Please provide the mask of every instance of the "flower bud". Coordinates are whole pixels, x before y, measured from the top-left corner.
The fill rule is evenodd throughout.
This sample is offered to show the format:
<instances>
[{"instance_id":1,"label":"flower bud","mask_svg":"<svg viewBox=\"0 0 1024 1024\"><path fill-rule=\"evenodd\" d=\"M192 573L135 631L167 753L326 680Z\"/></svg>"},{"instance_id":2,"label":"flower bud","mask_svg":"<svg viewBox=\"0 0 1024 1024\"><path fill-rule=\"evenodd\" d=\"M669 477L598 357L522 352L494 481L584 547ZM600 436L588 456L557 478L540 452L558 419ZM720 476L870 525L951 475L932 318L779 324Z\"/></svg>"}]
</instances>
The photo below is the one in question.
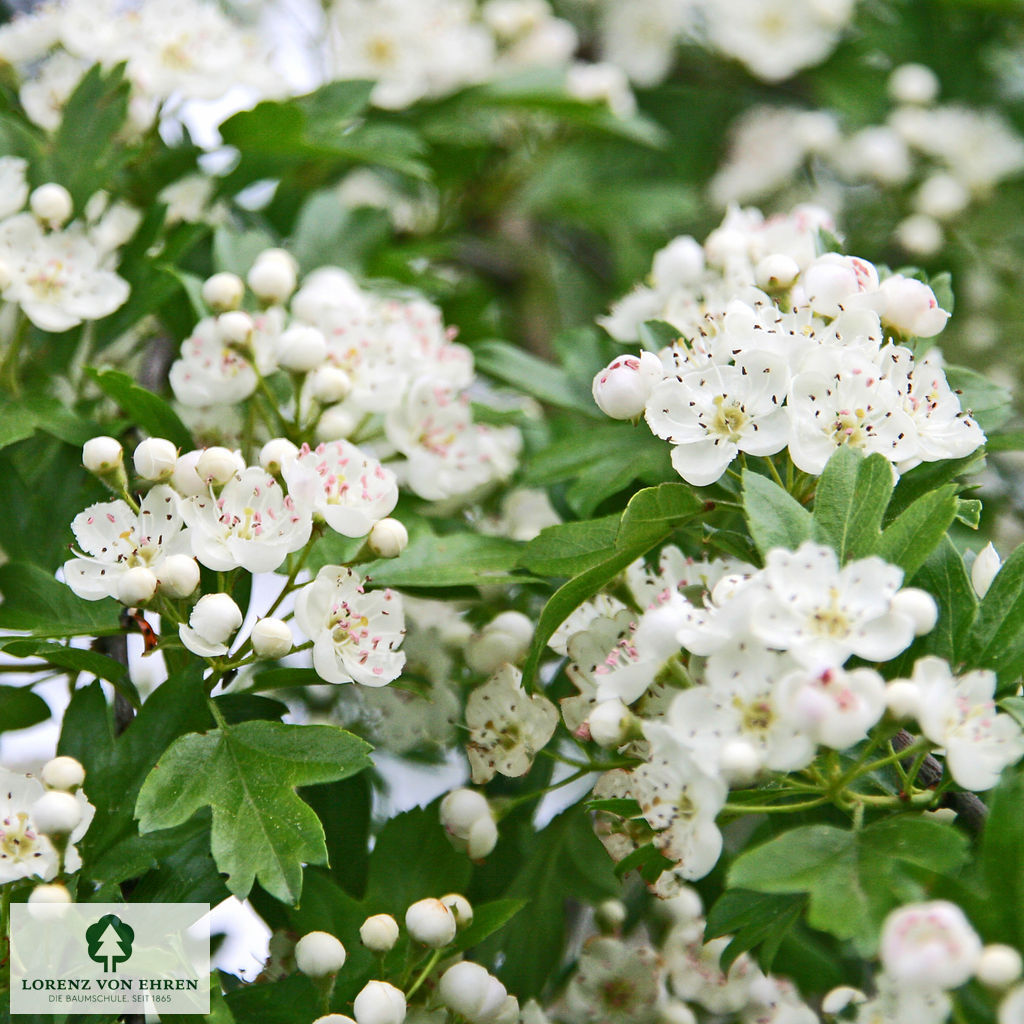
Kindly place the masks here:
<instances>
[{"instance_id":1,"label":"flower bud","mask_svg":"<svg viewBox=\"0 0 1024 1024\"><path fill-rule=\"evenodd\" d=\"M224 593L206 594L199 599L190 616L190 625L205 639L214 643L225 642L242 624L243 616L238 606L230 596Z\"/></svg>"},{"instance_id":2,"label":"flower bud","mask_svg":"<svg viewBox=\"0 0 1024 1024\"><path fill-rule=\"evenodd\" d=\"M150 437L140 442L133 453L133 463L137 474L145 480L154 481L168 480L174 472L178 456L177 448L169 439Z\"/></svg>"},{"instance_id":3,"label":"flower bud","mask_svg":"<svg viewBox=\"0 0 1024 1024\"><path fill-rule=\"evenodd\" d=\"M760 260L755 269L755 277L758 287L767 291L774 291L789 288L799 276L800 270L799 266L793 258L785 254L778 253L769 255Z\"/></svg>"},{"instance_id":4,"label":"flower bud","mask_svg":"<svg viewBox=\"0 0 1024 1024\"><path fill-rule=\"evenodd\" d=\"M613 419L622 420L636 420L642 415L653 388L664 378L664 370L660 360L654 353L644 352L637 356L620 356L595 376L592 388L593 397L600 410Z\"/></svg>"},{"instance_id":5,"label":"flower bud","mask_svg":"<svg viewBox=\"0 0 1024 1024\"><path fill-rule=\"evenodd\" d=\"M451 833L464 836L472 826L474 822L483 817L491 817L490 805L485 797L477 791L466 788L456 788L445 795L440 804L440 816L442 825Z\"/></svg>"},{"instance_id":6,"label":"flower bud","mask_svg":"<svg viewBox=\"0 0 1024 1024\"><path fill-rule=\"evenodd\" d=\"M250 637L254 653L259 657L276 659L283 657L291 651L294 644L294 637L288 624L279 618L266 617L259 620L253 627Z\"/></svg>"},{"instance_id":7,"label":"flower bud","mask_svg":"<svg viewBox=\"0 0 1024 1024\"><path fill-rule=\"evenodd\" d=\"M68 791L78 788L83 784L85 777L85 769L77 759L65 755L53 758L44 765L41 775L43 782L52 789Z\"/></svg>"},{"instance_id":8,"label":"flower bud","mask_svg":"<svg viewBox=\"0 0 1024 1024\"><path fill-rule=\"evenodd\" d=\"M466 897L457 893L450 893L440 897L441 901L451 912L455 918L457 929L461 930L467 927L472 923L474 915L472 906Z\"/></svg>"},{"instance_id":9,"label":"flower bud","mask_svg":"<svg viewBox=\"0 0 1024 1024\"><path fill-rule=\"evenodd\" d=\"M939 223L933 218L918 212L905 218L896 225L894 236L898 242L907 252L924 257L934 255L942 246L944 242L943 230Z\"/></svg>"},{"instance_id":10,"label":"flower bud","mask_svg":"<svg viewBox=\"0 0 1024 1024\"><path fill-rule=\"evenodd\" d=\"M315 327L302 324L295 324L283 332L278 340L277 357L279 365L286 369L301 373L305 373L323 365L327 355L326 339L321 331Z\"/></svg>"},{"instance_id":11,"label":"flower bud","mask_svg":"<svg viewBox=\"0 0 1024 1024\"><path fill-rule=\"evenodd\" d=\"M921 281L894 274L880 284L879 292L883 302L881 316L882 322L904 336L925 338L937 335L943 329L950 314L940 308L932 289Z\"/></svg>"},{"instance_id":12,"label":"flower bud","mask_svg":"<svg viewBox=\"0 0 1024 1024\"><path fill-rule=\"evenodd\" d=\"M31 806L30 817L37 830L43 833L63 835L71 833L82 820L82 806L77 798L68 793L60 790L51 790L42 796Z\"/></svg>"},{"instance_id":13,"label":"flower bud","mask_svg":"<svg viewBox=\"0 0 1024 1024\"><path fill-rule=\"evenodd\" d=\"M617 748L638 733L638 719L620 699L610 699L596 704L589 716L588 721L591 739L603 748Z\"/></svg>"},{"instance_id":14,"label":"flower bud","mask_svg":"<svg viewBox=\"0 0 1024 1024\"><path fill-rule=\"evenodd\" d=\"M239 471L244 468L244 463L236 453L224 447L218 446L212 446L203 450L196 463L196 472L201 479L208 484L221 485L227 482Z\"/></svg>"},{"instance_id":15,"label":"flower bud","mask_svg":"<svg viewBox=\"0 0 1024 1024\"><path fill-rule=\"evenodd\" d=\"M315 1020L312 1024L357 1024L357 1022L352 1018L342 1014L330 1013Z\"/></svg>"},{"instance_id":16,"label":"flower bud","mask_svg":"<svg viewBox=\"0 0 1024 1024\"><path fill-rule=\"evenodd\" d=\"M184 453L178 457L169 483L180 496L187 497L206 493L209 486L199 477L196 466L204 451L200 449Z\"/></svg>"},{"instance_id":17,"label":"flower bud","mask_svg":"<svg viewBox=\"0 0 1024 1024\"><path fill-rule=\"evenodd\" d=\"M925 180L916 193L914 204L918 212L941 221L951 219L959 214L968 206L971 197L967 188L952 175L945 173L935 173Z\"/></svg>"},{"instance_id":18,"label":"flower bud","mask_svg":"<svg viewBox=\"0 0 1024 1024\"><path fill-rule=\"evenodd\" d=\"M938 618L938 608L934 599L926 591L912 587L905 587L894 595L890 607L893 613L905 615L913 622L915 636L920 636L930 632L934 627Z\"/></svg>"},{"instance_id":19,"label":"flower bud","mask_svg":"<svg viewBox=\"0 0 1024 1024\"><path fill-rule=\"evenodd\" d=\"M335 936L323 931L314 931L306 934L296 944L294 953L296 965L300 971L308 976L316 978L337 973L345 963L346 953L344 946Z\"/></svg>"},{"instance_id":20,"label":"flower bud","mask_svg":"<svg viewBox=\"0 0 1024 1024\"><path fill-rule=\"evenodd\" d=\"M308 380L309 394L317 401L325 405L332 405L342 401L348 396L352 388L351 377L341 368L330 364L318 365L310 372Z\"/></svg>"},{"instance_id":21,"label":"flower bud","mask_svg":"<svg viewBox=\"0 0 1024 1024\"><path fill-rule=\"evenodd\" d=\"M229 311L218 316L216 323L218 333L225 344L235 347L246 347L250 342L254 326L252 319L247 313L240 311Z\"/></svg>"},{"instance_id":22,"label":"flower bud","mask_svg":"<svg viewBox=\"0 0 1024 1024\"><path fill-rule=\"evenodd\" d=\"M334 405L323 410L316 425L315 431L318 442L328 442L347 438L355 429L358 423L358 417L342 405Z\"/></svg>"},{"instance_id":23,"label":"flower bud","mask_svg":"<svg viewBox=\"0 0 1024 1024\"><path fill-rule=\"evenodd\" d=\"M939 81L934 72L926 66L918 63L908 63L899 66L892 71L887 82L887 90L890 96L895 102L903 104L925 105L932 104L939 94Z\"/></svg>"},{"instance_id":24,"label":"flower bud","mask_svg":"<svg viewBox=\"0 0 1024 1024\"><path fill-rule=\"evenodd\" d=\"M69 191L62 185L55 183L46 183L33 190L29 198L29 205L32 212L40 221L53 228L60 227L71 217L73 210L73 202Z\"/></svg>"},{"instance_id":25,"label":"flower bud","mask_svg":"<svg viewBox=\"0 0 1024 1024\"><path fill-rule=\"evenodd\" d=\"M692 236L681 236L676 238L654 255L651 274L651 281L654 287L660 291L696 282L704 272L705 266L704 249Z\"/></svg>"},{"instance_id":26,"label":"flower bud","mask_svg":"<svg viewBox=\"0 0 1024 1024\"><path fill-rule=\"evenodd\" d=\"M471 668L483 674L491 674L504 663L514 663L524 657L531 642L534 628L532 619L519 612L509 610L501 613L484 626L482 630L468 641L465 652L467 663Z\"/></svg>"},{"instance_id":27,"label":"flower bud","mask_svg":"<svg viewBox=\"0 0 1024 1024\"><path fill-rule=\"evenodd\" d=\"M988 591L991 584L1001 567L1002 563L999 555L990 541L977 555L971 569L971 580L974 589L979 598L984 598Z\"/></svg>"},{"instance_id":28,"label":"flower bud","mask_svg":"<svg viewBox=\"0 0 1024 1024\"><path fill-rule=\"evenodd\" d=\"M435 949L442 948L450 943L456 935L457 926L454 914L444 903L434 898L427 898L410 905L405 913L405 925L411 937L416 941Z\"/></svg>"},{"instance_id":29,"label":"flower bud","mask_svg":"<svg viewBox=\"0 0 1024 1024\"><path fill-rule=\"evenodd\" d=\"M867 998L863 992L850 986L839 986L829 991L825 996L822 1003L822 1009L826 1014L837 1015L852 1004L857 1004L865 1002Z\"/></svg>"},{"instance_id":30,"label":"flower bud","mask_svg":"<svg viewBox=\"0 0 1024 1024\"><path fill-rule=\"evenodd\" d=\"M916 718L920 709L921 695L921 689L917 684L909 680L894 680L886 686L886 704L889 714L894 718L901 721Z\"/></svg>"},{"instance_id":31,"label":"flower bud","mask_svg":"<svg viewBox=\"0 0 1024 1024\"><path fill-rule=\"evenodd\" d=\"M247 275L247 281L254 294L264 302L283 304L296 289L298 273L297 264L293 257L284 250L274 248L261 252Z\"/></svg>"},{"instance_id":32,"label":"flower bud","mask_svg":"<svg viewBox=\"0 0 1024 1024\"><path fill-rule=\"evenodd\" d=\"M498 839L498 828L493 816L489 815L477 819L469 829L466 839L466 853L473 860L478 860L486 856L494 849Z\"/></svg>"},{"instance_id":33,"label":"flower bud","mask_svg":"<svg viewBox=\"0 0 1024 1024\"><path fill-rule=\"evenodd\" d=\"M168 555L155 569L158 580L158 588L160 592L172 598L178 599L187 597L194 593L200 581L200 567L193 557L183 554Z\"/></svg>"},{"instance_id":34,"label":"flower bud","mask_svg":"<svg viewBox=\"0 0 1024 1024\"><path fill-rule=\"evenodd\" d=\"M129 607L144 604L150 600L156 592L158 581L153 571L143 566L135 566L122 573L118 581L117 596L119 602Z\"/></svg>"},{"instance_id":35,"label":"flower bud","mask_svg":"<svg viewBox=\"0 0 1024 1024\"><path fill-rule=\"evenodd\" d=\"M353 1010L357 1024L402 1024L406 1015L406 999L404 993L394 986L386 982L374 980L367 983L355 998L353 1005Z\"/></svg>"},{"instance_id":36,"label":"flower bud","mask_svg":"<svg viewBox=\"0 0 1024 1024\"><path fill-rule=\"evenodd\" d=\"M495 1016L504 1004L507 992L503 985L482 966L474 962L464 960L453 965L442 975L438 985L438 993L442 1002L455 1013L464 1017L472 1024L482 1024Z\"/></svg>"},{"instance_id":37,"label":"flower bud","mask_svg":"<svg viewBox=\"0 0 1024 1024\"><path fill-rule=\"evenodd\" d=\"M108 475L115 472L123 466L123 447L115 438L107 436L100 436L89 439L83 446L82 457L84 468L90 472L100 476Z\"/></svg>"},{"instance_id":38,"label":"flower bud","mask_svg":"<svg viewBox=\"0 0 1024 1024\"><path fill-rule=\"evenodd\" d=\"M860 258L832 253L826 253L818 258L805 269L802 281L809 303L814 311L824 316L834 317L844 308L851 308L859 303L855 297L864 294L873 294L879 287L877 271L873 264Z\"/></svg>"},{"instance_id":39,"label":"flower bud","mask_svg":"<svg viewBox=\"0 0 1024 1024\"><path fill-rule=\"evenodd\" d=\"M606 899L595 908L595 922L602 934L613 934L619 931L627 919L627 909L620 899Z\"/></svg>"},{"instance_id":40,"label":"flower bud","mask_svg":"<svg viewBox=\"0 0 1024 1024\"><path fill-rule=\"evenodd\" d=\"M201 294L203 301L216 312L225 312L237 309L241 304L244 294L244 283L238 275L228 272L221 272L213 275L202 284Z\"/></svg>"},{"instance_id":41,"label":"flower bud","mask_svg":"<svg viewBox=\"0 0 1024 1024\"><path fill-rule=\"evenodd\" d=\"M65 886L57 883L37 885L29 895L27 901L29 914L33 919L48 922L58 921L65 916L67 909L72 902L71 894Z\"/></svg>"},{"instance_id":42,"label":"flower bud","mask_svg":"<svg viewBox=\"0 0 1024 1024\"><path fill-rule=\"evenodd\" d=\"M386 952L393 948L399 936L399 927L393 916L386 914L377 914L369 917L365 920L360 928L360 938L365 947L375 952Z\"/></svg>"},{"instance_id":43,"label":"flower bud","mask_svg":"<svg viewBox=\"0 0 1024 1024\"><path fill-rule=\"evenodd\" d=\"M371 551L379 557L386 558L395 558L407 547L409 540L408 532L403 523L396 519L388 517L380 520L374 524L367 539Z\"/></svg>"},{"instance_id":44,"label":"flower bud","mask_svg":"<svg viewBox=\"0 0 1024 1024\"><path fill-rule=\"evenodd\" d=\"M1021 955L1015 948L1004 944L989 944L983 948L976 965L975 976L984 985L994 988L1006 988L1019 979L1024 968Z\"/></svg>"},{"instance_id":45,"label":"flower bud","mask_svg":"<svg viewBox=\"0 0 1024 1024\"><path fill-rule=\"evenodd\" d=\"M274 438L264 444L259 453L259 461L262 468L273 475L280 474L282 466L296 456L299 450L295 444L286 438Z\"/></svg>"}]
</instances>

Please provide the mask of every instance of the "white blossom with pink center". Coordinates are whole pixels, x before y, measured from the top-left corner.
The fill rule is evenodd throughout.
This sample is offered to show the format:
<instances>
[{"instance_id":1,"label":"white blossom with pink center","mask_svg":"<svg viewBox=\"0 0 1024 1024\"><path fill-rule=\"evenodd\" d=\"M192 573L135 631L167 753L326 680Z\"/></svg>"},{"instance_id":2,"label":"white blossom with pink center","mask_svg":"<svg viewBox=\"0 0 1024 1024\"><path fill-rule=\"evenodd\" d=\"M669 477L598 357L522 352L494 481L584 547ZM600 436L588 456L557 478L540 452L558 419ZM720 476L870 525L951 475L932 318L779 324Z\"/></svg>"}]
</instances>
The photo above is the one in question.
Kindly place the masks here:
<instances>
[{"instance_id":1,"label":"white blossom with pink center","mask_svg":"<svg viewBox=\"0 0 1024 1024\"><path fill-rule=\"evenodd\" d=\"M193 553L199 562L214 570L225 571L240 567L254 573L273 571L279 567L287 555L302 548L309 539L312 527L311 511L286 495L274 478L258 467L249 467L233 476L220 491L191 497L182 502L182 515L188 527Z\"/></svg>"},{"instance_id":2,"label":"white blossom with pink center","mask_svg":"<svg viewBox=\"0 0 1024 1024\"><path fill-rule=\"evenodd\" d=\"M63 570L66 583L79 597L92 600L118 596L119 581L126 571L138 567L150 568L159 576L159 565L170 555L192 555L189 535L183 531L184 522L177 493L167 485L157 485L143 498L138 515L122 500L94 504L77 515L70 526L83 552L64 563Z\"/></svg>"},{"instance_id":3,"label":"white blossom with pink center","mask_svg":"<svg viewBox=\"0 0 1024 1024\"><path fill-rule=\"evenodd\" d=\"M282 465L282 473L287 483L289 494L303 505L312 509L314 517L322 519L335 531L349 537L361 537L367 535L377 521L389 515L398 501L398 484L394 473L346 440L319 444L314 450L304 444L296 456Z\"/></svg>"},{"instance_id":4,"label":"white blossom with pink center","mask_svg":"<svg viewBox=\"0 0 1024 1024\"><path fill-rule=\"evenodd\" d=\"M880 956L885 972L891 977L911 990L954 989L968 981L973 974L982 946L981 940L959 907L947 901L937 900L904 906L890 913L883 924L880 942Z\"/></svg>"},{"instance_id":5,"label":"white blossom with pink center","mask_svg":"<svg viewBox=\"0 0 1024 1024\"><path fill-rule=\"evenodd\" d=\"M238 351L226 344L214 318L206 318L198 323L190 336L181 346L181 357L172 364L169 375L170 384L178 401L187 406L205 406L229 404L241 401L253 394L258 384L258 377L250 362Z\"/></svg>"},{"instance_id":6,"label":"white blossom with pink center","mask_svg":"<svg viewBox=\"0 0 1024 1024\"><path fill-rule=\"evenodd\" d=\"M313 666L317 674L328 682L341 683L354 682L373 687L383 686L398 678L405 663L405 654L397 649L406 633L401 596L390 590L365 592L363 579L350 568L328 564L321 568L316 578L297 593L295 604L296 623L313 642Z\"/></svg>"},{"instance_id":7,"label":"white blossom with pink center","mask_svg":"<svg viewBox=\"0 0 1024 1024\"><path fill-rule=\"evenodd\" d=\"M985 791L995 785L1003 769L1024 757L1024 735L1015 720L1008 714L999 713L994 702L996 675L989 670L977 670L955 678L946 660L936 657L925 657L915 663L911 681L920 688L921 696L917 718L922 731L929 740L944 747L947 766L956 783L972 791Z\"/></svg>"}]
</instances>

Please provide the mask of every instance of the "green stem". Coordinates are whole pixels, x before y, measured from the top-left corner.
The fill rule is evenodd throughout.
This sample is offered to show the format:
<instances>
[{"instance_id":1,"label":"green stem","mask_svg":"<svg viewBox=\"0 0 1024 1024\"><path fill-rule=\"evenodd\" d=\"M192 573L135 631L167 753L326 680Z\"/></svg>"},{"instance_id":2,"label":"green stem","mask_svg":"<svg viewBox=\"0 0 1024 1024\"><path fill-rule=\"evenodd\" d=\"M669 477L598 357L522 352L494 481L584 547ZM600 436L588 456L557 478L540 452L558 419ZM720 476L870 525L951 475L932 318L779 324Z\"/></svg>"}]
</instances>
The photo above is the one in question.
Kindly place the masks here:
<instances>
[{"instance_id":1,"label":"green stem","mask_svg":"<svg viewBox=\"0 0 1024 1024\"><path fill-rule=\"evenodd\" d=\"M406 992L406 1000L409 1001L416 992L423 984L431 972L440 960L443 953L443 949L437 949L431 955L421 972L412 985Z\"/></svg>"},{"instance_id":2,"label":"green stem","mask_svg":"<svg viewBox=\"0 0 1024 1024\"><path fill-rule=\"evenodd\" d=\"M772 477L779 487L785 489L785 485L771 457L766 457L765 459Z\"/></svg>"},{"instance_id":3,"label":"green stem","mask_svg":"<svg viewBox=\"0 0 1024 1024\"><path fill-rule=\"evenodd\" d=\"M786 804L765 805L725 803L723 811L739 814L782 813L792 813L815 808L829 802L829 798L824 795L813 799Z\"/></svg>"},{"instance_id":4,"label":"green stem","mask_svg":"<svg viewBox=\"0 0 1024 1024\"><path fill-rule=\"evenodd\" d=\"M932 743L924 738L899 751L894 751L886 756L870 763L862 766L857 770L843 777L844 786L861 777L879 769L922 753L927 754L932 748Z\"/></svg>"}]
</instances>

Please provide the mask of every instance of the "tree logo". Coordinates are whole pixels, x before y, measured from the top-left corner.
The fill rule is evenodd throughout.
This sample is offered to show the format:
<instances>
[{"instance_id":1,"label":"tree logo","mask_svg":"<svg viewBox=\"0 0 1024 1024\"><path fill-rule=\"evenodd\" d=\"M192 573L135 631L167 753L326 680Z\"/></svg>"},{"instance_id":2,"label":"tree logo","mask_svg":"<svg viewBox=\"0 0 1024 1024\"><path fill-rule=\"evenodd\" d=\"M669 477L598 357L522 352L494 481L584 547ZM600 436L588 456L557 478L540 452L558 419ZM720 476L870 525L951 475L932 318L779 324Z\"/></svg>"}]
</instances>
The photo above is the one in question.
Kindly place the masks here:
<instances>
[{"instance_id":1,"label":"tree logo","mask_svg":"<svg viewBox=\"0 0 1024 1024\"><path fill-rule=\"evenodd\" d=\"M131 956L134 937L134 930L114 914L107 914L88 927L85 933L90 959L103 965L104 973L116 972L118 963L126 962Z\"/></svg>"}]
</instances>

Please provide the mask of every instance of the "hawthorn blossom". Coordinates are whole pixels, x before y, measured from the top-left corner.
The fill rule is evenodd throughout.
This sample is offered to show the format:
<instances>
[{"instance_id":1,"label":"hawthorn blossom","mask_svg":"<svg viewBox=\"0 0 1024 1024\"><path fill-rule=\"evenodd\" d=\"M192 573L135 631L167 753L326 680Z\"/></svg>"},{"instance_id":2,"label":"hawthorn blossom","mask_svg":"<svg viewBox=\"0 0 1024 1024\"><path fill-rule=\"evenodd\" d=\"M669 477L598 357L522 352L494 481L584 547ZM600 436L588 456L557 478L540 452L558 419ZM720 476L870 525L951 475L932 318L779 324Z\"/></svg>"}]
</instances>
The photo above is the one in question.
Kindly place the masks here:
<instances>
[{"instance_id":1,"label":"hawthorn blossom","mask_svg":"<svg viewBox=\"0 0 1024 1024\"><path fill-rule=\"evenodd\" d=\"M373 687L383 686L398 678L405 663L405 654L397 650L405 634L404 615L400 595L390 590L365 592L363 579L350 568L327 564L321 568L316 578L296 593L295 618L300 628L313 642L313 667L322 680L338 683L354 682Z\"/></svg>"},{"instance_id":2,"label":"hawthorn blossom","mask_svg":"<svg viewBox=\"0 0 1024 1024\"><path fill-rule=\"evenodd\" d=\"M234 474L217 495L212 491L185 499L181 504L182 515L189 528L189 536L195 558L209 568L221 571L242 567L253 573L272 571L279 567L287 555L302 548L309 539L312 527L311 512L285 494L276 480L259 467L249 467Z\"/></svg>"},{"instance_id":3,"label":"hawthorn blossom","mask_svg":"<svg viewBox=\"0 0 1024 1024\"><path fill-rule=\"evenodd\" d=\"M207 406L234 403L249 397L257 388L258 378L253 366L239 351L227 344L214 318L205 318L197 324L189 338L182 343L180 358L171 365L168 379L178 401L187 406Z\"/></svg>"},{"instance_id":4,"label":"hawthorn blossom","mask_svg":"<svg viewBox=\"0 0 1024 1024\"><path fill-rule=\"evenodd\" d=\"M118 598L118 589L125 572L140 567L151 569L159 578L162 562L173 556L190 556L192 552L189 536L183 529L184 522L177 493L168 485L157 485L147 493L137 514L121 499L92 505L76 516L70 527L83 552L63 564L65 582L79 596L91 601L107 597Z\"/></svg>"},{"instance_id":5,"label":"hawthorn blossom","mask_svg":"<svg viewBox=\"0 0 1024 1024\"><path fill-rule=\"evenodd\" d=\"M657 1019L662 997L661 959L650 947L628 945L620 939L610 936L593 936L583 947L565 994L567 1020L575 1024L652 1024Z\"/></svg>"},{"instance_id":6,"label":"hawthorn blossom","mask_svg":"<svg viewBox=\"0 0 1024 1024\"><path fill-rule=\"evenodd\" d=\"M466 706L465 719L471 733L467 748L473 784L479 785L489 781L496 773L511 777L520 777L528 772L538 751L543 748L553 734L559 717L554 705L541 694L528 694L523 691L521 671L506 663L487 682L470 693Z\"/></svg>"},{"instance_id":7,"label":"hawthorn blossom","mask_svg":"<svg viewBox=\"0 0 1024 1024\"><path fill-rule=\"evenodd\" d=\"M838 750L845 750L866 738L869 729L881 719L886 709L886 693L884 679L871 668L856 668L850 671L837 667L827 667L816 671L799 669L783 677L778 683L777 698L780 704L788 709L788 718L817 743Z\"/></svg>"},{"instance_id":8,"label":"hawthorn blossom","mask_svg":"<svg viewBox=\"0 0 1024 1024\"><path fill-rule=\"evenodd\" d=\"M910 904L892 911L883 923L880 942L880 956L886 974L897 982L912 990L954 989L968 981L973 975L982 947L981 941L959 906L944 900Z\"/></svg>"},{"instance_id":9,"label":"hawthorn blossom","mask_svg":"<svg viewBox=\"0 0 1024 1024\"><path fill-rule=\"evenodd\" d=\"M922 731L928 739L944 748L946 763L955 781L966 789L980 792L994 787L1003 769L1018 762L1024 755L1024 732L1010 715L998 712L994 700L996 677L990 670L976 670L956 678L945 659L929 656L915 662L911 680L920 690L917 717Z\"/></svg>"},{"instance_id":10,"label":"hawthorn blossom","mask_svg":"<svg viewBox=\"0 0 1024 1024\"><path fill-rule=\"evenodd\" d=\"M311 509L315 517L323 520L335 531L349 537L365 537L377 521L387 517L398 502L398 487L394 473L347 441L340 440L318 445L314 450L305 444L294 457L282 463L282 473L288 486L289 494Z\"/></svg>"}]
</instances>

